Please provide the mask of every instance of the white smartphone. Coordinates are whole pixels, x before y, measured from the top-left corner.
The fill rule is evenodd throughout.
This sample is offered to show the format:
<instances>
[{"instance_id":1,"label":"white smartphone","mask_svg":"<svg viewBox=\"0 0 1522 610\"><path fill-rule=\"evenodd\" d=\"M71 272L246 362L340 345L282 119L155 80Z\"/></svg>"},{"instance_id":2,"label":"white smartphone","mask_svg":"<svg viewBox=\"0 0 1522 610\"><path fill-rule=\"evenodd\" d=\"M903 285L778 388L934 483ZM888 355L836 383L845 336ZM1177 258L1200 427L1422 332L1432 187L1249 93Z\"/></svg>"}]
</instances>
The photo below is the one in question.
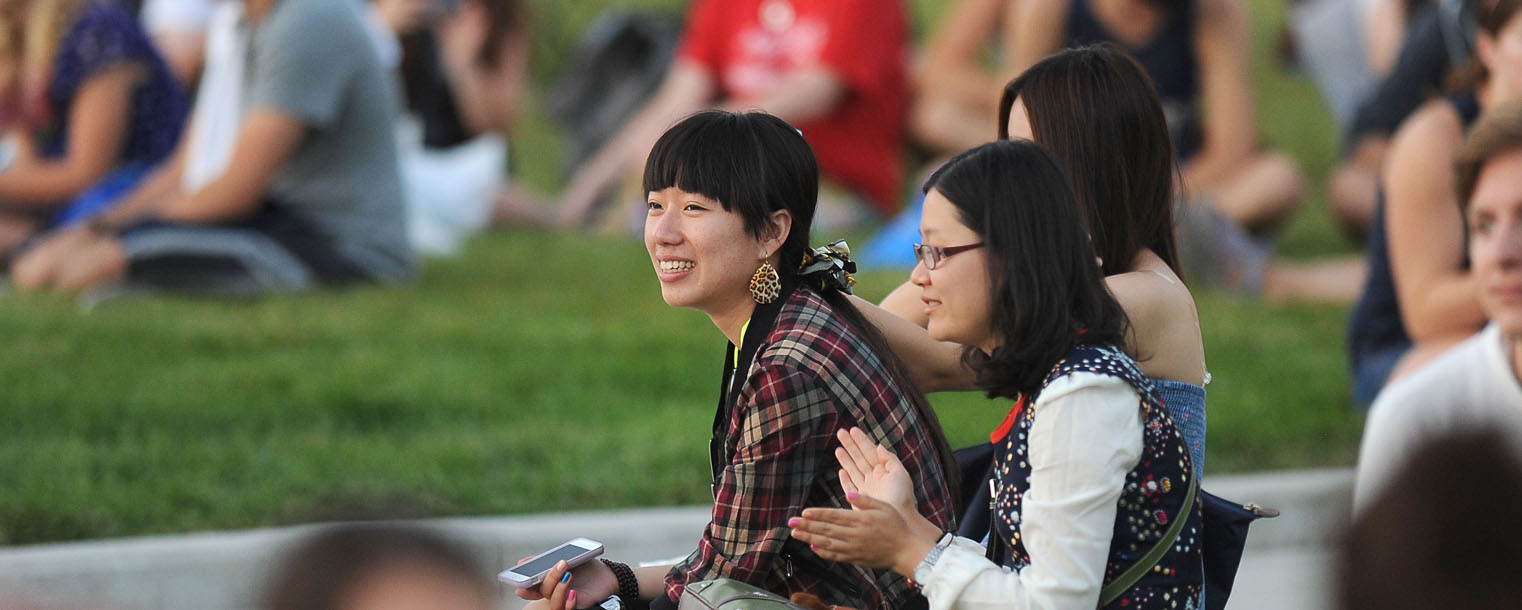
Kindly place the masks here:
<instances>
[{"instance_id":1,"label":"white smartphone","mask_svg":"<svg viewBox=\"0 0 1522 610\"><path fill-rule=\"evenodd\" d=\"M585 538L578 537L537 555L522 563L501 572L497 576L499 581L517 588L528 588L541 583L547 571L563 560L572 568L602 554L605 549L601 543Z\"/></svg>"}]
</instances>

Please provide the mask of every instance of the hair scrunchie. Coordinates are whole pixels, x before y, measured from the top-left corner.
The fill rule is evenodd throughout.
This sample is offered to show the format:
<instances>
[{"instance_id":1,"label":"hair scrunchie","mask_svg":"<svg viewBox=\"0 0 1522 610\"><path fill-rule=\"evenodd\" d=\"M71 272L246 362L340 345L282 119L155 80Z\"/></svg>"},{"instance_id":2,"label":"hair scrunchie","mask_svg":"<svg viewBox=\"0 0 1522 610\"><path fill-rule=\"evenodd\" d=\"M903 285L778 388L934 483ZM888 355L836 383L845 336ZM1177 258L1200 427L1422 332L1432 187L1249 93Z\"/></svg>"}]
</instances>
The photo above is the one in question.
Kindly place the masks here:
<instances>
[{"instance_id":1,"label":"hair scrunchie","mask_svg":"<svg viewBox=\"0 0 1522 610\"><path fill-rule=\"evenodd\" d=\"M850 260L850 248L844 239L838 239L826 245L805 252L797 276L800 282L820 290L833 290L846 294L852 294L852 287L857 283L851 274L857 272L856 264Z\"/></svg>"}]
</instances>

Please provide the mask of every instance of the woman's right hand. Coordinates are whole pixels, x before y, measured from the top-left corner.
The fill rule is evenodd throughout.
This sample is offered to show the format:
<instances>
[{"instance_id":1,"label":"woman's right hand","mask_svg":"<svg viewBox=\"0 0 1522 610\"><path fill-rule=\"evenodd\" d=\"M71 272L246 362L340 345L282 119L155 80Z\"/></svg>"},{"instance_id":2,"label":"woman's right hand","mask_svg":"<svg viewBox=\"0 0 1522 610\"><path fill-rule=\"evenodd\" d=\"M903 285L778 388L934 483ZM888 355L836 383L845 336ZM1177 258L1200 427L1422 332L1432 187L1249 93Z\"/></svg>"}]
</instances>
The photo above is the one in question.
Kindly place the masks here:
<instances>
[{"instance_id":1,"label":"woman's right hand","mask_svg":"<svg viewBox=\"0 0 1522 610\"><path fill-rule=\"evenodd\" d=\"M887 568L911 578L915 568L935 545L941 533L918 514L901 512L892 505L852 491L848 496L852 509L807 508L799 517L788 520L792 537L809 545L815 553L826 560L844 562L874 568Z\"/></svg>"},{"instance_id":2,"label":"woman's right hand","mask_svg":"<svg viewBox=\"0 0 1522 610\"><path fill-rule=\"evenodd\" d=\"M912 481L898 458L888 449L871 441L867 434L859 428L854 427L849 430L840 430L836 433L841 445L834 452L841 467L839 477L844 491L869 496L890 505L905 515L917 514L916 502Z\"/></svg>"},{"instance_id":3,"label":"woman's right hand","mask_svg":"<svg viewBox=\"0 0 1522 610\"><path fill-rule=\"evenodd\" d=\"M618 580L611 570L602 561L592 560L570 570L565 562L561 561L549 570L541 584L534 588L516 590L517 597L534 602L527 607L536 610L569 610L590 607L618 593ZM530 558L524 558L520 564Z\"/></svg>"}]
</instances>

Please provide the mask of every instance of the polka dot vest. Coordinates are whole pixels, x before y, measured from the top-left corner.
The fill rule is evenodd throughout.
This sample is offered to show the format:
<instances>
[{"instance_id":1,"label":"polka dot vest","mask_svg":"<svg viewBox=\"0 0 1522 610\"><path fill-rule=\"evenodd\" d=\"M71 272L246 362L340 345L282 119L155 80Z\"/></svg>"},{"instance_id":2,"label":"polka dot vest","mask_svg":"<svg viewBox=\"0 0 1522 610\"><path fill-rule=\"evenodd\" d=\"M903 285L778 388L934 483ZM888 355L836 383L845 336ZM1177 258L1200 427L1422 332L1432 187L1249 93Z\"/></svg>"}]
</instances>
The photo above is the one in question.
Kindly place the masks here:
<instances>
[{"instance_id":1,"label":"polka dot vest","mask_svg":"<svg viewBox=\"0 0 1522 610\"><path fill-rule=\"evenodd\" d=\"M1137 465L1129 473L1118 503L1118 511L1103 582L1107 585L1155 546L1179 514L1194 469L1182 435L1156 391L1128 356L1112 346L1078 346L1050 372L1042 387L1064 376L1084 372L1120 378L1137 390L1143 425L1143 451ZM1198 608L1202 578L1200 504L1197 500L1191 513L1181 517L1189 520L1170 551L1143 578L1106 608L1145 609ZM1029 489L1031 467L1028 459L1030 430L1041 409L1025 408L1019 412L1005 437L996 441L995 466L998 478L993 532L1004 541L1008 553L1003 563L1018 572L1032 562L1021 540L1020 519L1023 494ZM1028 405L1036 404L1039 394L1024 401Z\"/></svg>"}]
</instances>

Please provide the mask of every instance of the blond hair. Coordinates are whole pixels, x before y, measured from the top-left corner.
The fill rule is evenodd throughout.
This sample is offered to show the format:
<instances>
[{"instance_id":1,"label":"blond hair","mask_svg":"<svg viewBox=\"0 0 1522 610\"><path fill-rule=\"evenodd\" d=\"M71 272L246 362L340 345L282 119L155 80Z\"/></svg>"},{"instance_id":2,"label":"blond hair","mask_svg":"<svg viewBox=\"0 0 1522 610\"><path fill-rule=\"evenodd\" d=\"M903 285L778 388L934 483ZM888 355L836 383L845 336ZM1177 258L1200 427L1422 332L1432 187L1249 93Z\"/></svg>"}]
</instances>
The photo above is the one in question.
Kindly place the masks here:
<instances>
[{"instance_id":1,"label":"blond hair","mask_svg":"<svg viewBox=\"0 0 1522 610\"><path fill-rule=\"evenodd\" d=\"M0 13L0 89L9 103L15 103L22 96L38 95L45 91L52 76L53 65L68 29L80 9L88 0L31 0L26 8L11 14Z\"/></svg>"}]
</instances>

